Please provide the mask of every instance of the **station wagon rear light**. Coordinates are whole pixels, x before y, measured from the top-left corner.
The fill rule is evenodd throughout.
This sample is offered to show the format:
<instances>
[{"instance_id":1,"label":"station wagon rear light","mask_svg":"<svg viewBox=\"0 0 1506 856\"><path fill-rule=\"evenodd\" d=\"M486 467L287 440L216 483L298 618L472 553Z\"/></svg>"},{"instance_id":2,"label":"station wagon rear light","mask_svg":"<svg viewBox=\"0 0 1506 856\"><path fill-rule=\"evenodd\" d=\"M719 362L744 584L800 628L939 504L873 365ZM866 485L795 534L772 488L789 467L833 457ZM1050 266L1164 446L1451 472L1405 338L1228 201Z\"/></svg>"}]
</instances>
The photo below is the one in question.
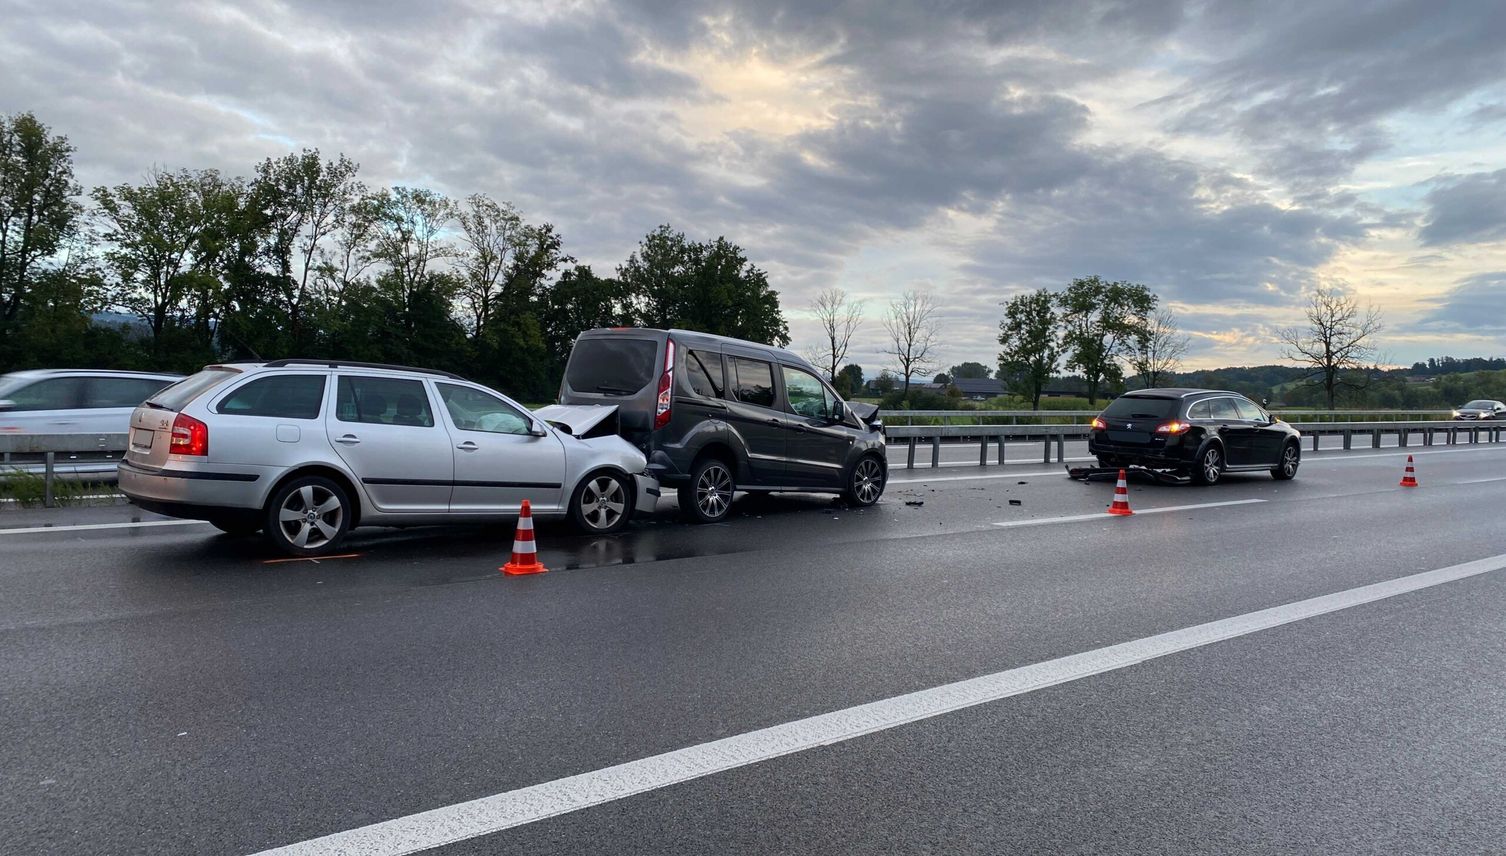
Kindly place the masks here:
<instances>
[{"instance_id":1,"label":"station wagon rear light","mask_svg":"<svg viewBox=\"0 0 1506 856\"><path fill-rule=\"evenodd\" d=\"M1155 429L1155 433L1159 434L1174 435L1179 435L1187 432L1191 427L1188 423L1177 420L1173 420L1159 426Z\"/></svg>"},{"instance_id":2,"label":"station wagon rear light","mask_svg":"<svg viewBox=\"0 0 1506 856\"><path fill-rule=\"evenodd\" d=\"M1100 417L1095 416L1091 422L1091 431L1101 431L1106 430L1107 427L1105 421Z\"/></svg>"},{"instance_id":3,"label":"station wagon rear light","mask_svg":"<svg viewBox=\"0 0 1506 856\"><path fill-rule=\"evenodd\" d=\"M671 412L675 347L672 339L667 339L664 364L665 368L659 382L653 426L656 430L667 426L671 418Z\"/></svg>"},{"instance_id":4,"label":"station wagon rear light","mask_svg":"<svg viewBox=\"0 0 1506 856\"><path fill-rule=\"evenodd\" d=\"M207 455L208 441L208 431L206 423L179 412L175 418L171 429L170 454L201 456Z\"/></svg>"}]
</instances>

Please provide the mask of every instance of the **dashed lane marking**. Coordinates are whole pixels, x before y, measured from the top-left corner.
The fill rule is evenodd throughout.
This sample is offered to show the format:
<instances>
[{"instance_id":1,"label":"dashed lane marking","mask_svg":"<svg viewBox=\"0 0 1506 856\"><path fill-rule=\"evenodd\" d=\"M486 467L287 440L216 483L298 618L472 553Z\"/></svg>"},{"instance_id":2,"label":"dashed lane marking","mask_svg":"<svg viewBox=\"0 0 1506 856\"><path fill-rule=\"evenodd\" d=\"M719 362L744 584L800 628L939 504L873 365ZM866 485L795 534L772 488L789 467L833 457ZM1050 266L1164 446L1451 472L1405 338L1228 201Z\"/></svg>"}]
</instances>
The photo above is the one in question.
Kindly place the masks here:
<instances>
[{"instance_id":1,"label":"dashed lane marking","mask_svg":"<svg viewBox=\"0 0 1506 856\"><path fill-rule=\"evenodd\" d=\"M151 521L81 524L9 528L0 528L0 535L13 535L78 531L123 529L145 527L157 527L195 525L203 525L208 521L192 520L161 520Z\"/></svg>"},{"instance_id":2,"label":"dashed lane marking","mask_svg":"<svg viewBox=\"0 0 1506 856\"><path fill-rule=\"evenodd\" d=\"M259 856L330 856L359 853L368 856L402 856L475 838L674 785L1120 669L1137 664L1322 615L1506 568L1506 554L1487 558L1321 596L834 711L608 767L344 831L262 852Z\"/></svg>"},{"instance_id":3,"label":"dashed lane marking","mask_svg":"<svg viewBox=\"0 0 1506 856\"><path fill-rule=\"evenodd\" d=\"M1077 522L1096 520L1105 522L1125 519L1103 512L1089 514L999 522L994 522L992 526L1004 528ZM1244 499L1207 503L1134 509L1134 516L1230 506L1244 505L1268 502L1263 499Z\"/></svg>"}]
</instances>

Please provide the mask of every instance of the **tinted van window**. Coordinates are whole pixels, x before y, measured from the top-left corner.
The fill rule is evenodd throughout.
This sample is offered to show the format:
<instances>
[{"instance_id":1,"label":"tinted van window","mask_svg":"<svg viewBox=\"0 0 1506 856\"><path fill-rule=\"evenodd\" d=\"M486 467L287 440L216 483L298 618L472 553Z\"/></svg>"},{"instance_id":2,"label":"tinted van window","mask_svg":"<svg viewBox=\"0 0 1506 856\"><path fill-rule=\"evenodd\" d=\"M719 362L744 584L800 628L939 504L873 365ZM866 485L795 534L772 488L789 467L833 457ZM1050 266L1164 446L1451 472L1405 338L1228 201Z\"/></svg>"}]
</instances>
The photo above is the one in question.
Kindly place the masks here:
<instances>
[{"instance_id":1,"label":"tinted van window","mask_svg":"<svg viewBox=\"0 0 1506 856\"><path fill-rule=\"evenodd\" d=\"M320 413L325 389L325 378L321 375L276 375L256 379L233 391L217 405L216 410L220 414L270 417L294 419L316 419Z\"/></svg>"},{"instance_id":2,"label":"tinted van window","mask_svg":"<svg viewBox=\"0 0 1506 856\"><path fill-rule=\"evenodd\" d=\"M723 384L721 354L711 352L690 350L685 354L686 375L692 389L697 395L708 398L722 398Z\"/></svg>"},{"instance_id":3,"label":"tinted van window","mask_svg":"<svg viewBox=\"0 0 1506 856\"><path fill-rule=\"evenodd\" d=\"M150 403L169 410L180 411L200 395L241 373L238 369L223 367L212 367L199 372L164 388L146 401Z\"/></svg>"},{"instance_id":4,"label":"tinted van window","mask_svg":"<svg viewBox=\"0 0 1506 856\"><path fill-rule=\"evenodd\" d=\"M1103 412L1104 417L1112 419L1131 418L1148 418L1161 419L1170 418L1176 415L1180 405L1180 399L1152 397L1121 396L1111 403Z\"/></svg>"},{"instance_id":5,"label":"tinted van window","mask_svg":"<svg viewBox=\"0 0 1506 856\"><path fill-rule=\"evenodd\" d=\"M636 393L654 380L657 358L662 346L655 340L620 337L579 339L571 352L566 372L566 381L571 389L577 392L623 395Z\"/></svg>"},{"instance_id":6,"label":"tinted van window","mask_svg":"<svg viewBox=\"0 0 1506 856\"><path fill-rule=\"evenodd\" d=\"M773 373L771 363L738 357L734 357L731 361L735 377L734 390L737 400L764 407L773 408L775 399Z\"/></svg>"}]
</instances>

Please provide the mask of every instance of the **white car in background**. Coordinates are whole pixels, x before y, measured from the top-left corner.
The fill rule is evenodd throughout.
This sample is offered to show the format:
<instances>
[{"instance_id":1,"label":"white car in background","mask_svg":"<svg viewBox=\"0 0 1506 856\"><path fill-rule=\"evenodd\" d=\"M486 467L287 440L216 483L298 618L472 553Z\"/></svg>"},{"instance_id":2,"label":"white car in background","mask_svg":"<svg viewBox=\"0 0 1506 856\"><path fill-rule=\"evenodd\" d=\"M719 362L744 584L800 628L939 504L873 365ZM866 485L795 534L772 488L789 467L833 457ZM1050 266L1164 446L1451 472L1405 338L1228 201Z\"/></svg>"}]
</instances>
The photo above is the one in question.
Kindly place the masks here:
<instances>
[{"instance_id":1,"label":"white car in background","mask_svg":"<svg viewBox=\"0 0 1506 856\"><path fill-rule=\"evenodd\" d=\"M181 379L181 375L156 373L98 370L29 370L0 375L0 432L55 434L119 434L128 431L131 414L135 407L164 387Z\"/></svg>"},{"instance_id":2,"label":"white car in background","mask_svg":"<svg viewBox=\"0 0 1506 856\"><path fill-rule=\"evenodd\" d=\"M448 372L346 361L285 359L265 363L213 365L156 394L133 412L126 456L117 469L120 489L137 506L174 517L207 520L225 532L249 534L261 530L276 548L292 555L315 556L334 550L352 527L493 522L517 517L525 499L538 517L567 517L588 534L609 534L623 529L636 509L652 510L659 491L642 451L614 434L588 436L616 407L581 408L536 414L495 391Z\"/></svg>"}]
</instances>

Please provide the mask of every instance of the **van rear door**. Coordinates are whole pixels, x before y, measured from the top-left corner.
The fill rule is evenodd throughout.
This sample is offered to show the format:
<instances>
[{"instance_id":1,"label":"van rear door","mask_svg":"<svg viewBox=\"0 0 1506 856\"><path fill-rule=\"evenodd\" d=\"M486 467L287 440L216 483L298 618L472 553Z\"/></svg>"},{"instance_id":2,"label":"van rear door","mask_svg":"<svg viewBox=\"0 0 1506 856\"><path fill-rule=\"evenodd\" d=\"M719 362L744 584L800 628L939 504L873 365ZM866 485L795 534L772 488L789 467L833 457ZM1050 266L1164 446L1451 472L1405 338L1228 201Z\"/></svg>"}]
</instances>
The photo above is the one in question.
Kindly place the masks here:
<instances>
[{"instance_id":1,"label":"van rear door","mask_svg":"<svg viewBox=\"0 0 1506 856\"><path fill-rule=\"evenodd\" d=\"M666 334L640 330L590 332L580 335L572 349L561 388L560 405L601 404L618 406L619 432L636 446L645 447L651 431L657 394L656 382L661 374Z\"/></svg>"}]
</instances>

